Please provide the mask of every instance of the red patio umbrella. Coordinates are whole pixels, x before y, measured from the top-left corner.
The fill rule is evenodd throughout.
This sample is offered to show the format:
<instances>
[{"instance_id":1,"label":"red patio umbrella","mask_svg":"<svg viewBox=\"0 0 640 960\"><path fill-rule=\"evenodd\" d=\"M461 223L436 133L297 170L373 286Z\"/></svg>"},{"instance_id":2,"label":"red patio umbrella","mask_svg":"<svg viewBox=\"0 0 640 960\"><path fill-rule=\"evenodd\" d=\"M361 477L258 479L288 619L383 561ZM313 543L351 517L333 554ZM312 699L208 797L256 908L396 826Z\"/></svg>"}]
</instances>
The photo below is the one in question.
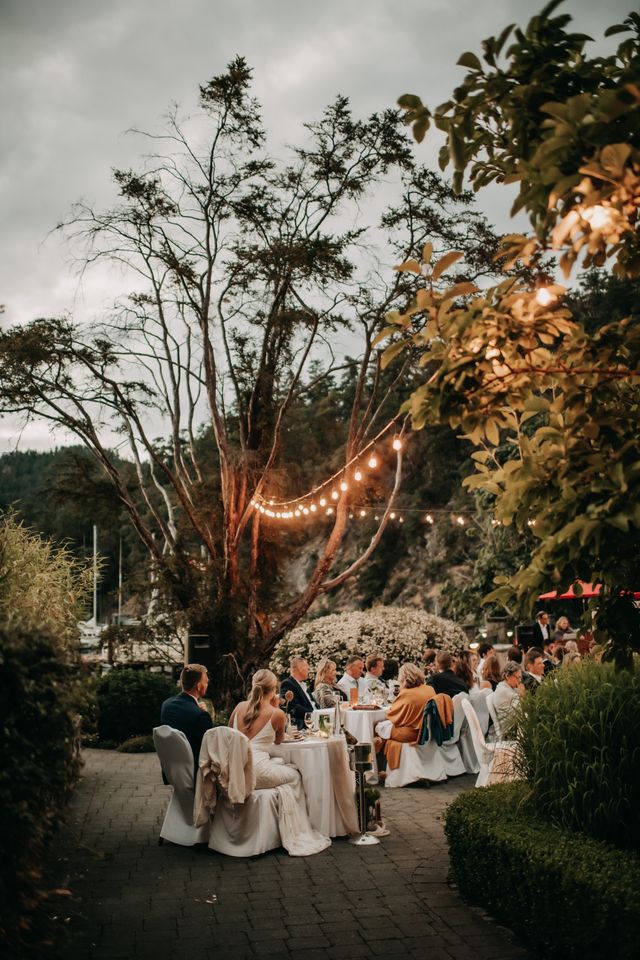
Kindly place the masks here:
<instances>
[{"instance_id":1,"label":"red patio umbrella","mask_svg":"<svg viewBox=\"0 0 640 960\"><path fill-rule=\"evenodd\" d=\"M583 591L579 594L575 594L573 585L565 592L559 595L556 591L548 592L538 596L538 600L575 599L588 599L599 595L602 585L600 584L593 584L579 581ZM640 599L640 592L633 592L634 599Z\"/></svg>"}]
</instances>

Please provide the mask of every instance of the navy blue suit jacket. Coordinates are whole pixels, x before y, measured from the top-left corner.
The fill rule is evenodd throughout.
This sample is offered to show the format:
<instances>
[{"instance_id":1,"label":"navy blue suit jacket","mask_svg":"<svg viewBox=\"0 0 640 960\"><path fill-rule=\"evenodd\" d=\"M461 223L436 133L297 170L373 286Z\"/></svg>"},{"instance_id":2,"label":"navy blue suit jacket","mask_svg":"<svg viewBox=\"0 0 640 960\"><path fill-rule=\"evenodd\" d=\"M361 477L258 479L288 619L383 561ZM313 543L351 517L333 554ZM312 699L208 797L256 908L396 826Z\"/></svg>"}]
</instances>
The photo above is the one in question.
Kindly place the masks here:
<instances>
[{"instance_id":1,"label":"navy blue suit jacket","mask_svg":"<svg viewBox=\"0 0 640 960\"><path fill-rule=\"evenodd\" d=\"M191 747L194 758L194 776L197 768L201 744L205 732L213 727L211 717L199 707L193 697L188 694L183 692L167 699L162 703L160 718L162 724L166 724L184 733Z\"/></svg>"},{"instance_id":2,"label":"navy blue suit jacket","mask_svg":"<svg viewBox=\"0 0 640 960\"><path fill-rule=\"evenodd\" d=\"M282 698L287 691L293 692L293 697L288 708L288 711L299 729L304 728L304 714L318 709L311 695L306 693L298 681L290 676L282 681L280 689L280 697Z\"/></svg>"}]
</instances>

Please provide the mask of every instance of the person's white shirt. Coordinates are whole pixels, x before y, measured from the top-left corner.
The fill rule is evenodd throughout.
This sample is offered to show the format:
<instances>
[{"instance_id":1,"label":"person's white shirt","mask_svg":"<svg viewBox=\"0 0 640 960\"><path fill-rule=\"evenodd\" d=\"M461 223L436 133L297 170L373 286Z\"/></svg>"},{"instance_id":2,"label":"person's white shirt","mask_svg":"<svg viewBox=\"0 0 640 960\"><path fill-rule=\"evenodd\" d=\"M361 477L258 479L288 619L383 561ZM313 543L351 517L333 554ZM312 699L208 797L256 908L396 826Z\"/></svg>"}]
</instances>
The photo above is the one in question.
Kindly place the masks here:
<instances>
[{"instance_id":1,"label":"person's white shirt","mask_svg":"<svg viewBox=\"0 0 640 960\"><path fill-rule=\"evenodd\" d=\"M513 688L503 680L497 684L496 688L493 694L493 703L499 720L502 721L509 713L518 702L520 698L517 688Z\"/></svg>"},{"instance_id":2,"label":"person's white shirt","mask_svg":"<svg viewBox=\"0 0 640 960\"><path fill-rule=\"evenodd\" d=\"M364 686L364 694L366 695L371 689L383 691L386 691L386 683L379 677L367 671L364 676L363 684Z\"/></svg>"},{"instance_id":3,"label":"person's white shirt","mask_svg":"<svg viewBox=\"0 0 640 960\"><path fill-rule=\"evenodd\" d=\"M363 678L356 679L347 673L345 672L342 677L338 680L336 685L349 697L350 691L353 689L357 689L359 698L364 694L365 686Z\"/></svg>"}]
</instances>

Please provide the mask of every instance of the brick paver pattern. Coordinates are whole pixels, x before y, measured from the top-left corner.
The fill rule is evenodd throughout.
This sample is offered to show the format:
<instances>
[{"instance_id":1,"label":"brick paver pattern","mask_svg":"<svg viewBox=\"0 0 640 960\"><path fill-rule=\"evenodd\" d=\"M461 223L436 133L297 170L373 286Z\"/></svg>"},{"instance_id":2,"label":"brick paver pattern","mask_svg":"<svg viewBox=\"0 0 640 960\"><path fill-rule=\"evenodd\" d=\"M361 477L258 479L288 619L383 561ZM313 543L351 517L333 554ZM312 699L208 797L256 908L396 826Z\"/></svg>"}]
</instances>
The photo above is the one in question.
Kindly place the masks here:
<instances>
[{"instance_id":1,"label":"brick paver pattern","mask_svg":"<svg viewBox=\"0 0 640 960\"><path fill-rule=\"evenodd\" d=\"M215 960L268 957L323 960L406 956L430 960L502 960L532 957L504 930L464 903L447 883L448 857L441 816L448 802L462 790L473 788L474 777L466 776L428 787L424 785L382 792L383 815L391 832L378 846L358 848L339 839L321 854L305 859L289 857L282 849L251 859L228 858L203 848L185 848L157 842L170 790L161 783L157 758L153 754L132 755L90 750L85 752L83 774L68 812L66 825L56 839L55 854L60 874L73 891L76 908L71 912L70 941L63 952L67 960L114 960L133 958Z\"/></svg>"}]
</instances>

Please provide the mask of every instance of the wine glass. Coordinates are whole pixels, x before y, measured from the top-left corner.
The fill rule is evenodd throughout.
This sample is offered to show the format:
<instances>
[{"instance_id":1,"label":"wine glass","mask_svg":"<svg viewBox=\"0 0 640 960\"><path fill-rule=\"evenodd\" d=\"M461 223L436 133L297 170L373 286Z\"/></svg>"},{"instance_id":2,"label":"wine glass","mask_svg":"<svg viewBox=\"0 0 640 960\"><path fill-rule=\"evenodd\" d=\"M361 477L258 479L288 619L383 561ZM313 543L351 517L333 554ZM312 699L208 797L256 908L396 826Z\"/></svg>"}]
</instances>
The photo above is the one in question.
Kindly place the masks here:
<instances>
[{"instance_id":1,"label":"wine glass","mask_svg":"<svg viewBox=\"0 0 640 960\"><path fill-rule=\"evenodd\" d=\"M305 726L310 733L313 728L314 722L313 713L308 712L304 714L304 722Z\"/></svg>"}]
</instances>

